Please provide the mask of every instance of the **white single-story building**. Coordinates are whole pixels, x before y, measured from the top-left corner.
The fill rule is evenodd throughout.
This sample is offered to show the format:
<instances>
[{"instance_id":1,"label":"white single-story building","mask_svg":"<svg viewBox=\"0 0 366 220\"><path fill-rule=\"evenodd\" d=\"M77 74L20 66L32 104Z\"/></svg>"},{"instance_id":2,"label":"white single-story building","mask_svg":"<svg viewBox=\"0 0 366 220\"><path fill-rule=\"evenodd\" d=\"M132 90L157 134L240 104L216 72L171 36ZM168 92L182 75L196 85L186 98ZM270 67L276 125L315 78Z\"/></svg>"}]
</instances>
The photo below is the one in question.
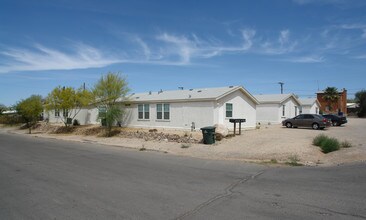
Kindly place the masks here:
<instances>
[{"instance_id":1,"label":"white single-story building","mask_svg":"<svg viewBox=\"0 0 366 220\"><path fill-rule=\"evenodd\" d=\"M126 108L125 117L122 125L130 127L159 128L182 129L198 129L207 126L212 126L215 124L225 124L229 129L233 129L233 124L229 122L229 119L236 118L243 118L247 120L242 125L242 129L250 129L255 128L256 122L256 106L258 102L247 90L240 86L231 86L227 87L212 88L165 91L141 93L130 95L128 103L122 100Z\"/></svg>"},{"instance_id":2,"label":"white single-story building","mask_svg":"<svg viewBox=\"0 0 366 220\"><path fill-rule=\"evenodd\" d=\"M319 114L319 110L321 106L320 102L315 98L300 98L299 100L301 104L300 113L307 114Z\"/></svg>"},{"instance_id":3,"label":"white single-story building","mask_svg":"<svg viewBox=\"0 0 366 220\"><path fill-rule=\"evenodd\" d=\"M299 109L301 105L299 101L294 94L267 94L265 95L257 95L253 96L261 103L257 107L256 115L257 119L257 122L262 124L265 123L277 124L281 123L285 119L294 117L300 113Z\"/></svg>"},{"instance_id":4,"label":"white single-story building","mask_svg":"<svg viewBox=\"0 0 366 220\"><path fill-rule=\"evenodd\" d=\"M62 121L66 119L64 119L64 115L69 115L74 116L76 112L78 112L75 117L74 119L78 120L78 121L81 125L96 124L100 124L100 120L98 117L98 113L99 113L98 109L94 106L89 106L91 107L85 107L79 110L75 109L71 110L71 114L68 112L61 110L55 110L47 111L45 110L43 114L44 115L44 119L47 120L52 123L65 123Z\"/></svg>"},{"instance_id":5,"label":"white single-story building","mask_svg":"<svg viewBox=\"0 0 366 220\"><path fill-rule=\"evenodd\" d=\"M180 90L169 91L149 92L129 95L128 99L120 99L119 102L124 111L123 117L121 121L121 125L127 127L156 128L183 129L198 129L216 124L225 124L231 131L233 128L233 124L229 122L229 119L236 118L243 118L247 120L242 125L242 129L253 129L256 125L256 106L259 102L247 90L240 86L229 86L227 87ZM81 125L90 124L97 124L101 122L98 116L98 108L94 107L82 108L75 118ZM58 111L53 111L45 112L45 116L51 123L62 123L61 117L65 113L62 110Z\"/></svg>"}]
</instances>

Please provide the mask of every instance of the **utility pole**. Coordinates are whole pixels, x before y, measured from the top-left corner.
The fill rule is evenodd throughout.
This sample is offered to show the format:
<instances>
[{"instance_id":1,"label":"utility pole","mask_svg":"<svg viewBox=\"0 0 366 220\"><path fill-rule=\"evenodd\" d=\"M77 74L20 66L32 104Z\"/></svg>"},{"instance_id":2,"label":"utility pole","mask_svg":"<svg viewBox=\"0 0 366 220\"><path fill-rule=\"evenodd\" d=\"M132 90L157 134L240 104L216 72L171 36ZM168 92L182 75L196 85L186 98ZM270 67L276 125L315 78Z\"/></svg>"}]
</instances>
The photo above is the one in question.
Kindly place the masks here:
<instances>
[{"instance_id":1,"label":"utility pole","mask_svg":"<svg viewBox=\"0 0 366 220\"><path fill-rule=\"evenodd\" d=\"M283 94L283 88L284 82L278 82L279 85L280 83L281 89L281 94Z\"/></svg>"}]
</instances>

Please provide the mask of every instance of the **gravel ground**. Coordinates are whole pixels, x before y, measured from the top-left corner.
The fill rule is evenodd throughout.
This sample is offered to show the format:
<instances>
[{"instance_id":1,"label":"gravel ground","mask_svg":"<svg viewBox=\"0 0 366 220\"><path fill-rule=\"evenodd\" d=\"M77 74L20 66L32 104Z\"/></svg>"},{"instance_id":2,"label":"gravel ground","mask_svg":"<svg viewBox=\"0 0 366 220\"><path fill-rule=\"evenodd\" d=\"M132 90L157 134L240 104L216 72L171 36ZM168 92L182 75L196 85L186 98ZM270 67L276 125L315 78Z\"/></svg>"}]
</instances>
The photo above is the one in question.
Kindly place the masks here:
<instances>
[{"instance_id":1,"label":"gravel ground","mask_svg":"<svg viewBox=\"0 0 366 220\"><path fill-rule=\"evenodd\" d=\"M355 162L366 161L366 119L349 118L348 123L339 127L333 127L323 130L315 130L302 128L292 129L285 128L280 125L263 126L259 129L242 132L241 136L237 136L220 141L213 145L193 144L176 143L163 140L159 141L147 141L143 139L114 137L106 138L93 136L50 134L38 132L32 135L37 137L54 138L67 141L77 141L89 143L97 143L130 148L134 148L138 150L151 150L178 155L195 157L199 158L263 162L270 161L287 162L294 158L299 159L299 162L308 165L334 165ZM345 148L335 152L323 154L318 147L312 145L312 139L319 134L323 134L336 138L341 141L347 140L354 146L350 148ZM170 131L164 130L163 132L183 134L185 132L179 131ZM201 132L193 132L192 136L197 138L201 136ZM12 132L20 133L24 133L24 130L12 130Z\"/></svg>"}]
</instances>

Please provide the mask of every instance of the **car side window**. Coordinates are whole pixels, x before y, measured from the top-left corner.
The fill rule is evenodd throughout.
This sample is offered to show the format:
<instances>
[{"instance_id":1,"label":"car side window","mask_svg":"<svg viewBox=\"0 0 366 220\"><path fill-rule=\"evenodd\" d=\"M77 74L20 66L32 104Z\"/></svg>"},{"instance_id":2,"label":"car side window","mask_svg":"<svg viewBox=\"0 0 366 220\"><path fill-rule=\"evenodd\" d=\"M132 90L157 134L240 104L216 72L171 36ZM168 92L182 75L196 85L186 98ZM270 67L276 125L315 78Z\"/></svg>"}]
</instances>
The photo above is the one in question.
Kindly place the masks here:
<instances>
[{"instance_id":1,"label":"car side window","mask_svg":"<svg viewBox=\"0 0 366 220\"><path fill-rule=\"evenodd\" d=\"M305 115L305 119L312 119L315 118L311 115Z\"/></svg>"},{"instance_id":2,"label":"car side window","mask_svg":"<svg viewBox=\"0 0 366 220\"><path fill-rule=\"evenodd\" d=\"M304 117L304 115L299 115L294 118L296 119L303 119Z\"/></svg>"}]
</instances>

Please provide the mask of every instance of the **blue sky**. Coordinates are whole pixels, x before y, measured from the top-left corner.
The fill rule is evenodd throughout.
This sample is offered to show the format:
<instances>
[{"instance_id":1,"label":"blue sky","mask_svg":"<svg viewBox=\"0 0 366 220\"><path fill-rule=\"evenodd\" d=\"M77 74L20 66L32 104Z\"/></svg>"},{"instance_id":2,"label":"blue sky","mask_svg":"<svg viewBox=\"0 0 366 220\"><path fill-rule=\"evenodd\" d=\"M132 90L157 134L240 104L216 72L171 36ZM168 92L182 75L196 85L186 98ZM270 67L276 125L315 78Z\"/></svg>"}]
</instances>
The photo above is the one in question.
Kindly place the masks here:
<instances>
[{"instance_id":1,"label":"blue sky","mask_svg":"<svg viewBox=\"0 0 366 220\"><path fill-rule=\"evenodd\" d=\"M119 72L126 76L132 92L167 90L174 90L181 86L185 88L198 88L237 85L242 85L253 94L280 93L279 81L284 82L284 90L305 97L314 96L315 92L328 86L348 89L350 99L355 92L366 88L366 0L287 0L225 1L187 0L183 1L167 0L158 1L66 0L0 0L0 103L11 105L22 99L34 94L45 96L57 85L79 87L84 83L90 88L99 79L101 75L110 71Z\"/></svg>"}]
</instances>

